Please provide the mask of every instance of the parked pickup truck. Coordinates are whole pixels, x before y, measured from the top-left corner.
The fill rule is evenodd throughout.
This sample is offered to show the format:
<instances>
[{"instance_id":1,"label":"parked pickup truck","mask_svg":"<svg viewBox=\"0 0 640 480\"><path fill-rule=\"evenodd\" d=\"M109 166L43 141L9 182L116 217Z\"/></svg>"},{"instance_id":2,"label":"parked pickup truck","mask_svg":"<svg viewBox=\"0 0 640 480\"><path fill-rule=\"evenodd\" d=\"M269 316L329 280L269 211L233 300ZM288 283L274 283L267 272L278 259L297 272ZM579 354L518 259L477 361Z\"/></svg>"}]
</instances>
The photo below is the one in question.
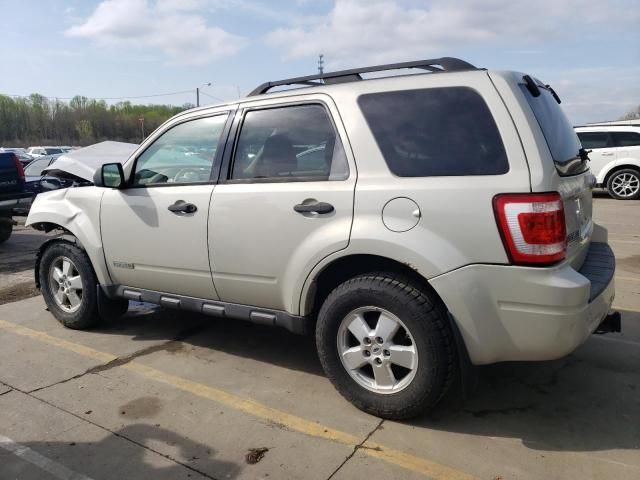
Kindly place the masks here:
<instances>
[{"instance_id":1,"label":"parked pickup truck","mask_svg":"<svg viewBox=\"0 0 640 480\"><path fill-rule=\"evenodd\" d=\"M13 216L15 210L20 208L24 204L29 204L32 194L25 191L25 177L23 167L17 155L13 152L0 153L0 243L4 242L10 238L14 224Z\"/></svg>"}]
</instances>

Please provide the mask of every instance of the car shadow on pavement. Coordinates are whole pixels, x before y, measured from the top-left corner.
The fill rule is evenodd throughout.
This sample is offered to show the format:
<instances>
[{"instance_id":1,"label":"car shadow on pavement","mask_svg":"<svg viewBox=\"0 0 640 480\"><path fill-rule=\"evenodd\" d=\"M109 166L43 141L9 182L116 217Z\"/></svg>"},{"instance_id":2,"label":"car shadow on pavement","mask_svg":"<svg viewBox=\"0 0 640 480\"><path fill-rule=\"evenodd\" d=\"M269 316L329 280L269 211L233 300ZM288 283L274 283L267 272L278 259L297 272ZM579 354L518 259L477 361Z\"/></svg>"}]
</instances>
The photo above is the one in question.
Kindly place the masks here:
<instances>
[{"instance_id":1,"label":"car shadow on pavement","mask_svg":"<svg viewBox=\"0 0 640 480\"><path fill-rule=\"evenodd\" d=\"M317 356L314 336L294 334L283 329L264 326L238 320L210 317L188 312L181 312L151 305L130 302L129 311L125 317L107 323L92 331L103 334L129 335L133 341L166 339L168 341L176 338L187 345L215 350L232 355L243 357L314 375L324 375ZM175 334L175 326L178 321L180 326L179 332Z\"/></svg>"},{"instance_id":2,"label":"car shadow on pavement","mask_svg":"<svg viewBox=\"0 0 640 480\"><path fill-rule=\"evenodd\" d=\"M22 445L80 474L93 478L138 478L142 479L167 480L194 478L236 478L242 468L240 464L216 459L215 452L209 446L201 444L163 428L147 424L131 424L116 431L97 442L84 442L80 441L54 442L34 441L22 442ZM0 468L1 478L22 478L20 470L26 468L26 464L13 457L8 457Z\"/></svg>"},{"instance_id":3,"label":"car shadow on pavement","mask_svg":"<svg viewBox=\"0 0 640 480\"><path fill-rule=\"evenodd\" d=\"M535 450L562 451L601 451L613 449L640 450L640 314L636 312L623 312L623 334L594 335L574 353L563 359L547 362L519 362L490 365L478 369L478 386L462 406L446 399L434 414L408 423L426 428L489 437L500 437L521 439L524 445ZM630 333L625 334L625 322Z\"/></svg>"}]
</instances>

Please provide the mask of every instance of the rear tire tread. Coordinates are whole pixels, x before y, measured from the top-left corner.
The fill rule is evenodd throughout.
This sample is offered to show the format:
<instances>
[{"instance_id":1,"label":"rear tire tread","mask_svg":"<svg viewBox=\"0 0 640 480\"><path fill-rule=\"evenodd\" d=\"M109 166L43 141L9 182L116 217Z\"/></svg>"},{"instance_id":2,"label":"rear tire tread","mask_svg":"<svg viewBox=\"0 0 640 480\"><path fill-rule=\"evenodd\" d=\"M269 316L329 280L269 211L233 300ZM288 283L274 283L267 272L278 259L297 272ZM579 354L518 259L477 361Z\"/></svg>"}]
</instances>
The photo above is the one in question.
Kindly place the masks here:
<instances>
[{"instance_id":1,"label":"rear tire tread","mask_svg":"<svg viewBox=\"0 0 640 480\"><path fill-rule=\"evenodd\" d=\"M380 417L397 420L410 418L420 414L434 407L448 391L454 381L457 363L455 343L445 309L433 295L418 288L404 275L386 272L373 272L349 279L334 289L325 300L319 312L316 336L319 355L327 376L340 393L360 409ZM426 334L430 324L436 331L430 330L429 348L443 349L438 358L443 360L442 365L429 367L432 375L430 387L420 392L414 392L404 402L404 406L393 405L389 400L396 395L407 396L408 388L398 393L387 396L363 391L361 395L352 392L362 388L354 383L347 373L336 375L331 368L325 368L326 363L334 360L327 357L334 352L328 352L321 339L327 337L327 330L332 328L331 320L325 321L327 311L337 299L356 291L378 292L382 290L395 297L405 297L402 301L407 303L412 302L414 307L420 310L425 323L420 332L412 332L414 338L420 334ZM363 401L362 396L370 397L369 401Z\"/></svg>"}]
</instances>

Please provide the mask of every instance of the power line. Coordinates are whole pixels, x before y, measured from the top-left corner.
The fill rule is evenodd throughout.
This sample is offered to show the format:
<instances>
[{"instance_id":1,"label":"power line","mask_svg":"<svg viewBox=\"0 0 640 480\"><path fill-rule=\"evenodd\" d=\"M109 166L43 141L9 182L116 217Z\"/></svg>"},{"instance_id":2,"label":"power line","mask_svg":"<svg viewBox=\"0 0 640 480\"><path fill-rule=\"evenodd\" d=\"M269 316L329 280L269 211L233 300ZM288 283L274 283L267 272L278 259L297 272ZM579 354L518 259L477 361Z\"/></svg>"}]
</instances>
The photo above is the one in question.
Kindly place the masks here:
<instances>
[{"instance_id":1,"label":"power line","mask_svg":"<svg viewBox=\"0 0 640 480\"><path fill-rule=\"evenodd\" d=\"M214 96L209 94L202 90L200 90L200 94L204 95L211 98L211 99L222 102L225 102L225 100L219 97Z\"/></svg>"}]
</instances>

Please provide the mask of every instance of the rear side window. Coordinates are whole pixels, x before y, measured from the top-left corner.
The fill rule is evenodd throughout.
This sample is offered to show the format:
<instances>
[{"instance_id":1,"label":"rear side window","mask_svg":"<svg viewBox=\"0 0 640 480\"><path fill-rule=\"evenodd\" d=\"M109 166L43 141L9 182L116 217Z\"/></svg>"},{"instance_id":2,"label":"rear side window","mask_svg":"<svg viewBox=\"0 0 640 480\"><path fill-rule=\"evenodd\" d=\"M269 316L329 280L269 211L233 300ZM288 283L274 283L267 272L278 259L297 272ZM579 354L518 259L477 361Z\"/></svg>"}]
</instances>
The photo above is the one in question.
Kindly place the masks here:
<instances>
[{"instance_id":1,"label":"rear side window","mask_svg":"<svg viewBox=\"0 0 640 480\"><path fill-rule=\"evenodd\" d=\"M359 97L358 102L391 173L401 177L484 175L495 175L507 173L509 167L505 150L495 122L482 97L475 91L466 87L449 87L366 94Z\"/></svg>"},{"instance_id":2,"label":"rear side window","mask_svg":"<svg viewBox=\"0 0 640 480\"><path fill-rule=\"evenodd\" d=\"M558 103L549 89L541 83L536 82L541 93L535 98L525 84L520 84L521 89L527 100L535 116L544 136L559 175L565 176L579 174L589 169L585 158L580 155L580 142L576 133Z\"/></svg>"},{"instance_id":3,"label":"rear side window","mask_svg":"<svg viewBox=\"0 0 640 480\"><path fill-rule=\"evenodd\" d=\"M578 132L577 134L579 138L583 148L588 149L594 149L610 147L612 146L609 140L609 134L606 132Z\"/></svg>"},{"instance_id":4,"label":"rear side window","mask_svg":"<svg viewBox=\"0 0 640 480\"><path fill-rule=\"evenodd\" d=\"M638 146L640 145L640 134L633 132L611 132L614 140L615 146L619 147Z\"/></svg>"},{"instance_id":5,"label":"rear side window","mask_svg":"<svg viewBox=\"0 0 640 480\"><path fill-rule=\"evenodd\" d=\"M348 176L348 169L346 157L341 141L325 108L319 104L308 104L247 111L245 116L235 150L231 179L248 182L345 180Z\"/></svg>"}]
</instances>

